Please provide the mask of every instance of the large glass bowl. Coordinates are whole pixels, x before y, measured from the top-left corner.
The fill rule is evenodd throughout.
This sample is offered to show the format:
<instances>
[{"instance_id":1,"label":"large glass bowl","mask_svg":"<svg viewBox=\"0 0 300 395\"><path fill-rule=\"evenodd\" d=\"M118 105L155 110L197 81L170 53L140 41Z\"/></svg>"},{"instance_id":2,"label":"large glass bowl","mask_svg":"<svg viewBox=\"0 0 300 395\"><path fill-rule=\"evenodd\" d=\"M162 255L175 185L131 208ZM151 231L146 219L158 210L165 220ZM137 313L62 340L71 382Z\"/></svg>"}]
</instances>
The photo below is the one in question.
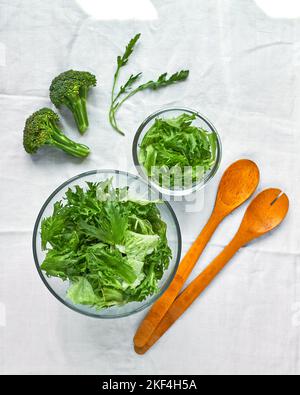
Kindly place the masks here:
<instances>
[{"instance_id":1,"label":"large glass bowl","mask_svg":"<svg viewBox=\"0 0 300 395\"><path fill-rule=\"evenodd\" d=\"M54 277L47 277L40 267L45 257L45 253L41 247L41 243L40 230L43 219L52 215L54 203L62 199L69 188L73 188L78 185L86 189L86 182L100 182L109 179L113 179L114 187L118 187L122 188L128 186L131 194L136 197L156 201L160 198L158 192L154 190L144 181L140 178L124 172L111 170L103 170L101 171L93 171L82 174L75 177L66 182L53 192L43 206L36 221L33 237L33 251L35 263L40 276L42 280L50 292L63 304L79 313L96 318L108 319L125 317L141 311L155 302L167 289L174 277L180 261L182 244L180 228L175 214L170 205L166 201L158 205L162 218L166 223L168 228L167 232L168 242L173 254L169 267L165 272L163 277L159 284L159 292L142 302L132 303L119 307L114 307L107 309L98 311L90 307L74 304L67 298L66 293L70 283Z\"/></svg>"},{"instance_id":2,"label":"large glass bowl","mask_svg":"<svg viewBox=\"0 0 300 395\"><path fill-rule=\"evenodd\" d=\"M143 178L149 182L151 186L160 192L164 196L186 196L201 189L211 181L217 173L218 169L219 169L222 157L222 146L220 137L216 129L209 120L198 112L187 108L166 108L158 111L148 117L139 127L134 139L133 146L133 159L138 172ZM139 160L139 150L145 136L154 123L157 118L168 119L177 117L185 113L191 115L195 115L196 118L193 123L196 127L202 128L211 133L215 134L217 143L216 161L212 169L206 172L202 180L193 183L191 186L171 189L166 189L150 178Z\"/></svg>"}]
</instances>

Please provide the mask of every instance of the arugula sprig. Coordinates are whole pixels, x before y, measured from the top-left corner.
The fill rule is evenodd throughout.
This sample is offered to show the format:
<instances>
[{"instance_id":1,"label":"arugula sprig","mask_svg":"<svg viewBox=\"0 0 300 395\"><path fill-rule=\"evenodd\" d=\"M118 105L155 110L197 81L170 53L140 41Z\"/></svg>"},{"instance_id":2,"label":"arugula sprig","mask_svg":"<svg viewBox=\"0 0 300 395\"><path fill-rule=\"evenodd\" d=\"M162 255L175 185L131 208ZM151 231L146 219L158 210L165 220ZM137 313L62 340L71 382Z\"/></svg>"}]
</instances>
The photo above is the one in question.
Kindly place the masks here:
<instances>
[{"instance_id":1,"label":"arugula sprig","mask_svg":"<svg viewBox=\"0 0 300 395\"><path fill-rule=\"evenodd\" d=\"M133 89L135 84L139 81L142 76L142 73L134 74L131 75L125 84L121 85L117 94L116 93L116 89L121 69L127 65L130 57L134 51L135 47L141 36L141 34L137 34L133 39L131 39L125 50L124 56L118 56L117 61L117 69L114 76L114 81L112 90L111 105L109 113L109 121L113 128L119 133L124 136L124 132L119 127L116 118L116 114L124 103L139 92L147 90L151 90L155 91L168 86L184 81L189 77L189 70L184 70L177 72L170 76L166 72L159 76L157 80L151 80L138 86L137 88Z\"/></svg>"},{"instance_id":2,"label":"arugula sprig","mask_svg":"<svg viewBox=\"0 0 300 395\"><path fill-rule=\"evenodd\" d=\"M131 75L129 79L125 85L121 87L119 93L115 96L116 87L118 82L120 71L122 68L126 66L132 53L133 53L135 47L141 36L140 32L132 39L131 39L126 48L123 56L118 56L117 61L117 69L114 75L114 79L111 98L111 106L110 110L109 117L110 122L114 129L118 131L120 134L124 135L124 133L118 128L115 117L115 114L113 110L116 103L120 96L128 91L128 90L136 81L140 76L140 75L135 76Z\"/></svg>"}]
</instances>

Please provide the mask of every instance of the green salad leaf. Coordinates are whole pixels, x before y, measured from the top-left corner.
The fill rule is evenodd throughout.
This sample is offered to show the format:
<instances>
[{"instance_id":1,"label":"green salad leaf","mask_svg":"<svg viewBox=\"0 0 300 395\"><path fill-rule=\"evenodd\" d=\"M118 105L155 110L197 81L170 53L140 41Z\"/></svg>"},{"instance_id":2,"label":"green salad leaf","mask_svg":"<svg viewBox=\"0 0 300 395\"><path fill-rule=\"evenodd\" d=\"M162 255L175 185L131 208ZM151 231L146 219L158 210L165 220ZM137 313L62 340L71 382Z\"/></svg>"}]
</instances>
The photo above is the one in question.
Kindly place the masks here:
<instances>
[{"instance_id":1,"label":"green salad leaf","mask_svg":"<svg viewBox=\"0 0 300 395\"><path fill-rule=\"evenodd\" d=\"M183 114L178 117L171 119L165 119L157 118L152 126L143 138L139 151L139 162L144 168L148 176L160 185L167 188L174 187L190 187L193 183L201 181L205 173L212 168L216 161L217 149L217 138L216 134L193 125L196 115Z\"/></svg>"},{"instance_id":2,"label":"green salad leaf","mask_svg":"<svg viewBox=\"0 0 300 395\"><path fill-rule=\"evenodd\" d=\"M136 301L141 301L158 291L158 284L169 264L172 254L168 245L166 224L162 219L156 203L131 197L127 188L119 189L113 188L112 179L101 183L88 183L86 190L78 186L67 191L65 197L62 201L55 203L52 216L43 220L41 227L41 243L46 255L41 267L47 276L60 278L71 283L66 296L75 304L86 305L99 310Z\"/></svg>"},{"instance_id":3,"label":"green salad leaf","mask_svg":"<svg viewBox=\"0 0 300 395\"><path fill-rule=\"evenodd\" d=\"M152 254L157 247L158 246L160 237L157 235L145 235L132 232L127 232L125 244L125 252L129 259L136 259L142 262L146 256Z\"/></svg>"}]
</instances>

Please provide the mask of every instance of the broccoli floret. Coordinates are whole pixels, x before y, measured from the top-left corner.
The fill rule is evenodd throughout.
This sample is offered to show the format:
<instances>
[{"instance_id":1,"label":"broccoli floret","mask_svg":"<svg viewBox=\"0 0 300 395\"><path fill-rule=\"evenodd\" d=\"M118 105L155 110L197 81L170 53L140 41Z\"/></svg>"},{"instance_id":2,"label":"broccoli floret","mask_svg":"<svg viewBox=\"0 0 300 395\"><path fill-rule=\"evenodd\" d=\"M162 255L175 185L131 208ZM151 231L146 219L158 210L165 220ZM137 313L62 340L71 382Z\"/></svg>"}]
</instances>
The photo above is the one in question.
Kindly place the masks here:
<instances>
[{"instance_id":1,"label":"broccoli floret","mask_svg":"<svg viewBox=\"0 0 300 395\"><path fill-rule=\"evenodd\" d=\"M63 105L67 106L73 114L78 128L81 134L85 133L89 125L86 102L87 104L87 97L89 89L97 85L97 81L95 76L88 72L69 70L56 77L52 82L50 89L50 98L53 104L58 108L59 108Z\"/></svg>"},{"instance_id":2,"label":"broccoli floret","mask_svg":"<svg viewBox=\"0 0 300 395\"><path fill-rule=\"evenodd\" d=\"M36 153L40 147L47 145L51 145L64 151L73 156L82 158L88 156L90 149L84 145L78 144L66 137L58 127L59 117L55 112L48 108L43 108L31 115L26 121L23 138L23 144L27 153L32 154Z\"/></svg>"}]
</instances>

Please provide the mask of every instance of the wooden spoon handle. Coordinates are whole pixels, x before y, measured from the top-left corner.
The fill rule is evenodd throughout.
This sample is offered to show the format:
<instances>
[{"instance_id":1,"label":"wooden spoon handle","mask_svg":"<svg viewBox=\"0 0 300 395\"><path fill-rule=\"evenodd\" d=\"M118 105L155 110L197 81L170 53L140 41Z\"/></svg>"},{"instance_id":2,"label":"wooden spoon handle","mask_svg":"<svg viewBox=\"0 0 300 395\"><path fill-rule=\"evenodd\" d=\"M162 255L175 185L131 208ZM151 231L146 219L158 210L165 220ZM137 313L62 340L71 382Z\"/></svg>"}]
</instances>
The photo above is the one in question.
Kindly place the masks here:
<instances>
[{"instance_id":1,"label":"wooden spoon handle","mask_svg":"<svg viewBox=\"0 0 300 395\"><path fill-rule=\"evenodd\" d=\"M148 339L147 344L142 347L135 346L135 349L138 354L144 354L153 346L173 324L191 305L221 271L229 261L241 247L243 244L239 238L235 237L232 241L223 251L179 296L174 302L159 324L156 329L152 334L151 338Z\"/></svg>"},{"instance_id":2,"label":"wooden spoon handle","mask_svg":"<svg viewBox=\"0 0 300 395\"><path fill-rule=\"evenodd\" d=\"M135 347L140 348L145 346L148 341L161 320L164 316L178 295L183 286L199 259L201 255L216 229L224 217L214 211L207 224L181 263L177 272L169 288L157 302L153 306L150 311L141 324L134 338Z\"/></svg>"}]
</instances>

